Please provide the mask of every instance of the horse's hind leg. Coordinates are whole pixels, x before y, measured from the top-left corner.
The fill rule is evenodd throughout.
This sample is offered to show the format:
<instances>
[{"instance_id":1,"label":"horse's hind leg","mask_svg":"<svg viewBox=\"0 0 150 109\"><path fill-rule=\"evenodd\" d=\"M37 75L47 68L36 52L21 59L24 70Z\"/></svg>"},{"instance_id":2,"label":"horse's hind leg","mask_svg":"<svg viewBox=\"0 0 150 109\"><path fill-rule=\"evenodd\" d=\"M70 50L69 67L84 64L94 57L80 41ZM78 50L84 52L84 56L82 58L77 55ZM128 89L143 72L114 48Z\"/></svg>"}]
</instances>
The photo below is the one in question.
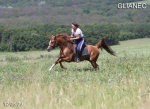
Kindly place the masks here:
<instances>
[{"instance_id":1,"label":"horse's hind leg","mask_svg":"<svg viewBox=\"0 0 150 109\"><path fill-rule=\"evenodd\" d=\"M90 61L95 70L98 70L99 68L98 64L94 61Z\"/></svg>"},{"instance_id":2,"label":"horse's hind leg","mask_svg":"<svg viewBox=\"0 0 150 109\"><path fill-rule=\"evenodd\" d=\"M66 69L67 69L67 68L63 66L61 62L60 63L59 61L61 68Z\"/></svg>"},{"instance_id":3,"label":"horse's hind leg","mask_svg":"<svg viewBox=\"0 0 150 109\"><path fill-rule=\"evenodd\" d=\"M96 62L98 58L99 54L100 53L93 55L90 56L90 60L89 60L92 65L96 71L97 69L98 71L99 67L98 64Z\"/></svg>"}]
</instances>

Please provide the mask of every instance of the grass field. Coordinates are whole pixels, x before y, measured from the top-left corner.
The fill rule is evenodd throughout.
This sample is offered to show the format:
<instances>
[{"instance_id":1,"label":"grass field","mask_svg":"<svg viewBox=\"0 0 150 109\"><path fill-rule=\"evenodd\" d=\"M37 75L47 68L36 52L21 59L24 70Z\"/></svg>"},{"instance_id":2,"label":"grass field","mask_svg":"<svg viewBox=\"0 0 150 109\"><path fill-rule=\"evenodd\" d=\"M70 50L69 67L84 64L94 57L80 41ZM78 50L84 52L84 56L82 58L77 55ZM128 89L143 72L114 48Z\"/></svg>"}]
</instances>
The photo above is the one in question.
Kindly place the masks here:
<instances>
[{"instance_id":1,"label":"grass field","mask_svg":"<svg viewBox=\"0 0 150 109\"><path fill-rule=\"evenodd\" d=\"M112 48L117 54L117 58L110 55L103 50L100 55L98 61L100 69L99 71L94 71L90 63L86 61L78 63L63 63L68 69L63 71L57 64L51 72L47 71L53 63L57 58L59 52L59 48L50 52L44 51L14 52L0 52L0 109L150 109L150 39L137 39L128 41L120 42L120 45L112 46Z\"/></svg>"}]
</instances>

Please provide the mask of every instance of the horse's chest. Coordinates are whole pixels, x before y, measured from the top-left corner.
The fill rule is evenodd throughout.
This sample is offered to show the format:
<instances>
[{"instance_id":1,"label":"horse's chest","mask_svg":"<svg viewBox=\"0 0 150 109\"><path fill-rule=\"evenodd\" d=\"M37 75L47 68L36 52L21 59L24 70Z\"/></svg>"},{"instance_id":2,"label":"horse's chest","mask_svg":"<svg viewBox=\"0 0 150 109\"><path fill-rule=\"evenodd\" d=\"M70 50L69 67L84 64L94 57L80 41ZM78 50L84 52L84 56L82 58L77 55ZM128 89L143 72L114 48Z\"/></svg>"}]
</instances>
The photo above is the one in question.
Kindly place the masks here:
<instances>
[{"instance_id":1,"label":"horse's chest","mask_svg":"<svg viewBox=\"0 0 150 109\"><path fill-rule=\"evenodd\" d=\"M69 51L71 50L69 48L65 48L63 51L63 55L66 56L70 53Z\"/></svg>"}]
</instances>

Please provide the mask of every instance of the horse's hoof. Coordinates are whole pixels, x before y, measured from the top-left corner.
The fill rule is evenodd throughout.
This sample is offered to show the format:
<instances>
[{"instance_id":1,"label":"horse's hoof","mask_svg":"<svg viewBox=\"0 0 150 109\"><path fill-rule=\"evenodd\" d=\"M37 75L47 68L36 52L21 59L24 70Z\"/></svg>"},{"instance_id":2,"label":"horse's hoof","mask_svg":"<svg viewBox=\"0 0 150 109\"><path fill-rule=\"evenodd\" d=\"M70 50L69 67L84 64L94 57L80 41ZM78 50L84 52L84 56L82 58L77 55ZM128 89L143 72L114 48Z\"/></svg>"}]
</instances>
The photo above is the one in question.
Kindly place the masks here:
<instances>
[{"instance_id":1,"label":"horse's hoof","mask_svg":"<svg viewBox=\"0 0 150 109\"><path fill-rule=\"evenodd\" d=\"M99 68L95 68L95 71L99 70Z\"/></svg>"},{"instance_id":2,"label":"horse's hoof","mask_svg":"<svg viewBox=\"0 0 150 109\"><path fill-rule=\"evenodd\" d=\"M64 69L65 70L67 70L66 66Z\"/></svg>"}]
</instances>

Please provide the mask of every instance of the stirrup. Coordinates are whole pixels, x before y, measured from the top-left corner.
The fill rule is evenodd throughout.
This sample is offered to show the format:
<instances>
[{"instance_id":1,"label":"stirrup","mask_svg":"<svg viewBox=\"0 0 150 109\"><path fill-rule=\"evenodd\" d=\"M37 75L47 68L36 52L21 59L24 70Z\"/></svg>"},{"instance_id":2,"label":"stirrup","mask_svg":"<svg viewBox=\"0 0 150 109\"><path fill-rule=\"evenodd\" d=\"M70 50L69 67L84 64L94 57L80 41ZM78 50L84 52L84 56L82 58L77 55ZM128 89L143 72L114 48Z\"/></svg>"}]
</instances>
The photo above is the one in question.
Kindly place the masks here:
<instances>
[{"instance_id":1,"label":"stirrup","mask_svg":"<svg viewBox=\"0 0 150 109\"><path fill-rule=\"evenodd\" d=\"M80 62L80 59L78 58L77 57L76 62Z\"/></svg>"}]
</instances>

